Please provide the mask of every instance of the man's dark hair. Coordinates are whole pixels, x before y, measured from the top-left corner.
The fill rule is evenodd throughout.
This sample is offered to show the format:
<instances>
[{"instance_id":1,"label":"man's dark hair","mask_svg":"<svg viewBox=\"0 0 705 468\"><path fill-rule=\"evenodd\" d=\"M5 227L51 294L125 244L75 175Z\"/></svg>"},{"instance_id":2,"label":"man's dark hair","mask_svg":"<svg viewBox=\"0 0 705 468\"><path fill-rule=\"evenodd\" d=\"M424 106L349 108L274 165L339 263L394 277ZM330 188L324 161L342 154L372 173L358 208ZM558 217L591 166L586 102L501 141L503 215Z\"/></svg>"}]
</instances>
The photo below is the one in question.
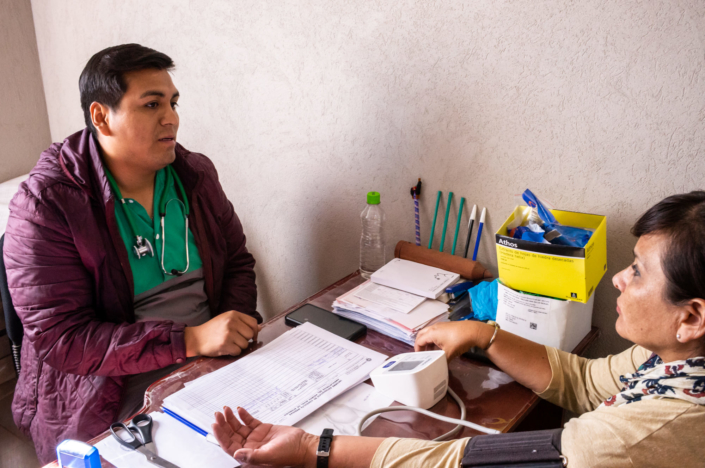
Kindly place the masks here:
<instances>
[{"instance_id":1,"label":"man's dark hair","mask_svg":"<svg viewBox=\"0 0 705 468\"><path fill-rule=\"evenodd\" d=\"M631 233L638 237L648 234L665 234L669 239L669 244L661 260L663 270L667 279L665 295L667 300L676 305L682 304L693 298L705 299L705 191L693 191L689 193L670 196L655 205L642 215L632 228Z\"/></svg>"},{"instance_id":2,"label":"man's dark hair","mask_svg":"<svg viewBox=\"0 0 705 468\"><path fill-rule=\"evenodd\" d=\"M124 78L125 73L147 69L170 70L174 68L174 64L171 58L161 52L136 44L124 44L107 48L93 55L86 65L79 78L80 97L86 125L97 138L96 130L92 123L90 111L90 107L93 102L98 102L107 106L111 109L117 108L127 89L127 85Z\"/></svg>"}]
</instances>

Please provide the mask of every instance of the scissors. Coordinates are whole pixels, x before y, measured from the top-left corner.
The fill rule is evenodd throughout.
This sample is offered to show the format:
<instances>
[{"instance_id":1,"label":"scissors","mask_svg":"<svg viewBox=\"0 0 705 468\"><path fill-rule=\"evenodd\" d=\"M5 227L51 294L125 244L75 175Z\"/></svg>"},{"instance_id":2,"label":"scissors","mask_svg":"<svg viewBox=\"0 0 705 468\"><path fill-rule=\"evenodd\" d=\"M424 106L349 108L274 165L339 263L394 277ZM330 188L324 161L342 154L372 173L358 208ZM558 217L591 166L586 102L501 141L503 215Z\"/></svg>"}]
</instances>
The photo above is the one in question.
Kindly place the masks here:
<instances>
[{"instance_id":1,"label":"scissors","mask_svg":"<svg viewBox=\"0 0 705 468\"><path fill-rule=\"evenodd\" d=\"M137 414L127 426L122 422L111 423L110 430L114 438L122 445L133 450L138 451L144 455L149 463L165 468L179 468L178 466L158 456L154 453L154 444L152 438L152 429L153 421L150 415L144 414ZM139 439L135 434L139 434Z\"/></svg>"}]
</instances>

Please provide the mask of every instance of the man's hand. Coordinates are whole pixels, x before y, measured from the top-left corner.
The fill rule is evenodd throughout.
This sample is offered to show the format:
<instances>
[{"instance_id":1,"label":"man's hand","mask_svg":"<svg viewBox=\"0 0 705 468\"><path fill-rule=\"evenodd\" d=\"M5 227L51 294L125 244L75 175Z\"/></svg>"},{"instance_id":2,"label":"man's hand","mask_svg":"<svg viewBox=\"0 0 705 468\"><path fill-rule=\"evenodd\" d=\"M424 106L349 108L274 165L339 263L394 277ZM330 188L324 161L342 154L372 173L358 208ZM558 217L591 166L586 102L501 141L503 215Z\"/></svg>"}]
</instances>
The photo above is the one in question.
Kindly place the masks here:
<instances>
[{"instance_id":1,"label":"man's hand","mask_svg":"<svg viewBox=\"0 0 705 468\"><path fill-rule=\"evenodd\" d=\"M229 355L236 356L248 347L250 338L256 343L259 329L256 319L245 314L233 310L220 314L202 325L193 327L186 327L184 333L186 352L187 357L198 356L216 356Z\"/></svg>"},{"instance_id":2,"label":"man's hand","mask_svg":"<svg viewBox=\"0 0 705 468\"><path fill-rule=\"evenodd\" d=\"M216 423L212 425L213 432L221 447L227 453L241 463L252 465L296 466L315 466L318 438L295 427L264 424L254 418L242 408L238 408L238 414L244 425L240 423L230 408L225 406L223 413L215 413Z\"/></svg>"},{"instance_id":3,"label":"man's hand","mask_svg":"<svg viewBox=\"0 0 705 468\"><path fill-rule=\"evenodd\" d=\"M460 321L439 323L423 329L418 334L415 343L415 351L424 351L438 349L444 350L448 360L459 356L467 351L474 346L478 346L484 349L488 343L495 328L481 322L473 321Z\"/></svg>"}]
</instances>

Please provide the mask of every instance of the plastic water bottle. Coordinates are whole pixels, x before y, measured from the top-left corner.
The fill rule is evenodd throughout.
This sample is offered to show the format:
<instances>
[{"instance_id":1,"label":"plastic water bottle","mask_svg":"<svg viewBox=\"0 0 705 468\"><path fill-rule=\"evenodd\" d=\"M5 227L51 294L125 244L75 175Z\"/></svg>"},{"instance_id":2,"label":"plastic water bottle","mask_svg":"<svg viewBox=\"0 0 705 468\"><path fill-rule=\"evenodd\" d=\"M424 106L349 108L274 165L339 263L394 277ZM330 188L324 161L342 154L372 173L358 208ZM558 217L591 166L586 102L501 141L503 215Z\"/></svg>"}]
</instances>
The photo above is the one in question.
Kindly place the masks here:
<instances>
[{"instance_id":1,"label":"plastic water bottle","mask_svg":"<svg viewBox=\"0 0 705 468\"><path fill-rule=\"evenodd\" d=\"M385 248L384 227L386 215L380 205L380 196L379 192L369 192L367 195L367 205L361 214L362 229L362 233L360 241L360 270L363 277L369 279L371 275L385 264Z\"/></svg>"}]
</instances>

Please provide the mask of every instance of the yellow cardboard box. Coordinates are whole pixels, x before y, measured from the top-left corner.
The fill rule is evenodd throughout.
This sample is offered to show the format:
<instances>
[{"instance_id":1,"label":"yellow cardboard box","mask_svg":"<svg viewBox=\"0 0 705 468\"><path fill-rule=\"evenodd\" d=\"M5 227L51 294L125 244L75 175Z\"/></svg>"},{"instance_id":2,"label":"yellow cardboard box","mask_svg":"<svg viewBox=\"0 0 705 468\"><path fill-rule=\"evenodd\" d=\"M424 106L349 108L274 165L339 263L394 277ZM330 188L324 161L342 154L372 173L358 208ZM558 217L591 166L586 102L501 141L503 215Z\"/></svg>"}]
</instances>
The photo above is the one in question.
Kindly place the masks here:
<instances>
[{"instance_id":1,"label":"yellow cardboard box","mask_svg":"<svg viewBox=\"0 0 705 468\"><path fill-rule=\"evenodd\" d=\"M503 284L513 289L563 299L586 303L607 269L606 252L606 216L556 210L551 211L558 222L564 225L594 230L588 244L583 248L537 243L509 237L506 226L514 224L525 217L529 208L524 206L518 206L496 233L496 243L499 277Z\"/></svg>"}]
</instances>

